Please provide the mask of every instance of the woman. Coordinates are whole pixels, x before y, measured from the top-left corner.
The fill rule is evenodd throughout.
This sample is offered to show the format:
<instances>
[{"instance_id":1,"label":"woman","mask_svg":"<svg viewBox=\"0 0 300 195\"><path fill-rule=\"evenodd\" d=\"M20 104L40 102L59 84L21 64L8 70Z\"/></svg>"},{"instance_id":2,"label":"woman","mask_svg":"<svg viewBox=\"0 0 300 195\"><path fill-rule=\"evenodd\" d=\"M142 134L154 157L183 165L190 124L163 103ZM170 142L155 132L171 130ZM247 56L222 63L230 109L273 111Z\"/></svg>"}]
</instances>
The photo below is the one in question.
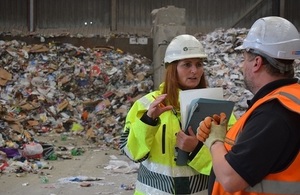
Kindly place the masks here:
<instances>
[{"instance_id":1,"label":"woman","mask_svg":"<svg viewBox=\"0 0 300 195\"><path fill-rule=\"evenodd\" d=\"M188 129L189 135L185 134L181 129L180 118L180 113L179 90L206 88L206 82L204 74L203 61L207 57L201 44L194 36L188 35L179 35L171 41L166 50L164 61L166 69L165 81L160 86L158 90L148 94L136 101L128 113L126 120L124 132L121 139L121 150L132 160L136 162L141 162L138 175L135 194L157 194L161 195L174 194L200 194L203 190L207 189L208 178L211 168L211 157L206 147L202 147L202 142L199 142L192 129ZM187 165L179 167L176 163L177 148L189 153L189 160Z\"/></svg>"}]
</instances>

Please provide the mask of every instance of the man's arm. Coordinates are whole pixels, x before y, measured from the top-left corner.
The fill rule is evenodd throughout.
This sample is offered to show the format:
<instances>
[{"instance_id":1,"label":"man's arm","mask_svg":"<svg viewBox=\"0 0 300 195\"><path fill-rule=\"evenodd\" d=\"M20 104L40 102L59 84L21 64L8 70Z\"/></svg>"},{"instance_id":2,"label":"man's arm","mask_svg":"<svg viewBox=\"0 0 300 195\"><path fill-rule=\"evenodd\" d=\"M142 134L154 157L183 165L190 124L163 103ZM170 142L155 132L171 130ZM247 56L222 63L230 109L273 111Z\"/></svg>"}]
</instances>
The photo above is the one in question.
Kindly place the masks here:
<instances>
[{"instance_id":1,"label":"man's arm","mask_svg":"<svg viewBox=\"0 0 300 195\"><path fill-rule=\"evenodd\" d=\"M216 176L217 181L220 182L224 189L228 192L234 192L242 190L249 186L247 182L232 168L225 158L226 153L227 155L227 150L226 150L223 142L217 141L211 146L210 150L212 155L213 169Z\"/></svg>"}]
</instances>

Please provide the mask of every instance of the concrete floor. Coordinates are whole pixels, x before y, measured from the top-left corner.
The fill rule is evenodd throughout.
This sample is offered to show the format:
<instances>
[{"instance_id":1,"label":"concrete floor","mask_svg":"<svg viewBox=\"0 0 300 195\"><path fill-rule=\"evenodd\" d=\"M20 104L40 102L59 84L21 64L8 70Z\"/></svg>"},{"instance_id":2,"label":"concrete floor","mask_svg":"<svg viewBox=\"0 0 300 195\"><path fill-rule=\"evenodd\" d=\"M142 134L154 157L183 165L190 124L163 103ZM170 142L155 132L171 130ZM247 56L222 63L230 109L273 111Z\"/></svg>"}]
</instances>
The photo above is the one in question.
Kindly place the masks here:
<instances>
[{"instance_id":1,"label":"concrete floor","mask_svg":"<svg viewBox=\"0 0 300 195\"><path fill-rule=\"evenodd\" d=\"M51 136L53 137L42 137L43 141L55 142L55 146L60 146L64 145L68 147L76 145L85 148L86 150L81 156L74 156L70 159L47 161L53 168L51 169L39 169L37 173L18 174L14 173L0 173L0 194L3 195L81 195L83 194L90 195L98 194L129 195L133 194L133 190L124 189L127 187L131 187L135 182L137 176L132 167L136 168L136 164L132 165L125 156L121 155L118 150L94 146L89 144L82 138L74 136L70 139L69 138L65 141L59 141L59 137ZM48 181L44 184L42 175L47 177ZM130 167L122 166L122 163L129 163Z\"/></svg>"}]
</instances>

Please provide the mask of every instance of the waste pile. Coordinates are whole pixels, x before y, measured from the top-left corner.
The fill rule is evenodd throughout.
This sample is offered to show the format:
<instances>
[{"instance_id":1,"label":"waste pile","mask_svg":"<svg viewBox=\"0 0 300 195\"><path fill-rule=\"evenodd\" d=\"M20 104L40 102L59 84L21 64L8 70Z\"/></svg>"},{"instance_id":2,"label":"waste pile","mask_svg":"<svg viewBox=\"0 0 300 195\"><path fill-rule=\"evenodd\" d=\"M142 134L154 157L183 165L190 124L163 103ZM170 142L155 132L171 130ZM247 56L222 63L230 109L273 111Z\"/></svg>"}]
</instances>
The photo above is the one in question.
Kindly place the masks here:
<instances>
[{"instance_id":1,"label":"waste pile","mask_svg":"<svg viewBox=\"0 0 300 195\"><path fill-rule=\"evenodd\" d=\"M23 158L29 159L50 158L53 153L53 147L46 143L37 143L37 135L46 134L52 132L59 133L66 136L71 135L80 135L93 142L99 142L114 148L118 148L118 136L122 130L127 112L134 101L138 98L152 90L153 85L151 60L137 54L130 54L114 48L108 47L88 48L78 47L65 43L34 44L30 45L20 41L0 41L0 131L0 163L12 158L16 159Z\"/></svg>"},{"instance_id":2,"label":"waste pile","mask_svg":"<svg viewBox=\"0 0 300 195\"><path fill-rule=\"evenodd\" d=\"M52 132L62 134L62 139L70 134L83 136L92 142L101 143L113 148L118 148L119 136L123 129L126 114L134 101L153 89L153 73L151 60L137 54L130 54L115 48L109 47L88 48L76 47L67 43L45 43L29 45L18 40L8 41L0 40L0 157L0 172L8 166L7 159L26 158L53 158L54 148L49 144L36 142L35 136ZM205 35L197 34L196 36L203 44L208 56L205 69L209 87L224 87L224 98L236 102L234 112L237 117L241 116L247 107L246 101L254 95L245 89L242 73L239 66L242 61L242 55L233 49L240 45L248 30L241 27L241 29L218 29L211 33ZM295 68L296 77L300 78L300 61L296 62Z\"/></svg>"}]
</instances>

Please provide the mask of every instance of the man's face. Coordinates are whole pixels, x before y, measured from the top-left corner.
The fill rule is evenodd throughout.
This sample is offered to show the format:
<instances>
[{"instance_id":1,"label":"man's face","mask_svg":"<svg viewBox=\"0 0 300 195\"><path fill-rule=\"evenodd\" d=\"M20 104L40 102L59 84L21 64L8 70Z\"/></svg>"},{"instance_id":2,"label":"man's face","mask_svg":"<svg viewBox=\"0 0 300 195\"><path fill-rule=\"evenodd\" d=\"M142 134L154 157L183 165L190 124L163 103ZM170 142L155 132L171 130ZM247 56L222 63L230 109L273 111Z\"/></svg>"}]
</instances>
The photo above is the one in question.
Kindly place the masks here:
<instances>
[{"instance_id":1,"label":"man's face","mask_svg":"<svg viewBox=\"0 0 300 195\"><path fill-rule=\"evenodd\" d=\"M247 89L253 93L254 86L254 82L252 72L251 66L252 68L253 63L255 63L255 56L245 51L243 53L244 60L242 64L242 70L244 77L244 82Z\"/></svg>"}]
</instances>

